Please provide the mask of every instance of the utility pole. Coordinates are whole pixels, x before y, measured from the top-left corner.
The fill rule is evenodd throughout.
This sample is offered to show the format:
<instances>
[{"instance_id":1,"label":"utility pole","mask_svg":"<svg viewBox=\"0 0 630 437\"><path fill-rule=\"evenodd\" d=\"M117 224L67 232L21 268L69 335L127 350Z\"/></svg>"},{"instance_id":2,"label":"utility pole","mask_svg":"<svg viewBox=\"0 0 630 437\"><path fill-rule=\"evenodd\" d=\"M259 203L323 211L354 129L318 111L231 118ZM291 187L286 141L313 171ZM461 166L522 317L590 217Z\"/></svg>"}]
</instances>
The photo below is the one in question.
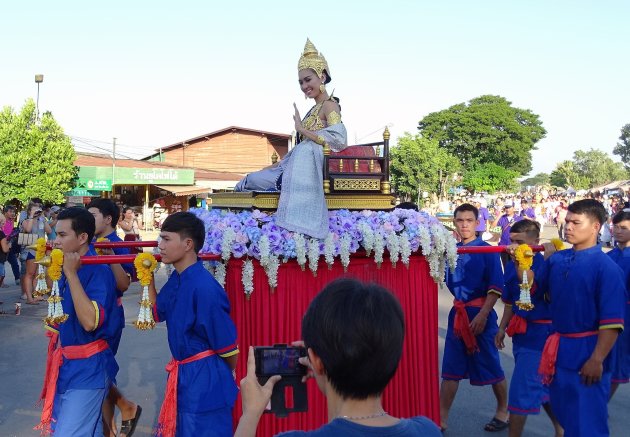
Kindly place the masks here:
<instances>
[{"instance_id":1,"label":"utility pole","mask_svg":"<svg viewBox=\"0 0 630 437\"><path fill-rule=\"evenodd\" d=\"M115 162L116 160L116 142L117 138L115 136L113 139L113 145L112 164L112 194L114 194L115 170L116 166Z\"/></svg>"},{"instance_id":2,"label":"utility pole","mask_svg":"<svg viewBox=\"0 0 630 437\"><path fill-rule=\"evenodd\" d=\"M44 78L44 74L36 74L35 77L35 81L37 85L37 89L36 108L36 115L38 122L39 120L39 93L40 83L42 83Z\"/></svg>"}]
</instances>

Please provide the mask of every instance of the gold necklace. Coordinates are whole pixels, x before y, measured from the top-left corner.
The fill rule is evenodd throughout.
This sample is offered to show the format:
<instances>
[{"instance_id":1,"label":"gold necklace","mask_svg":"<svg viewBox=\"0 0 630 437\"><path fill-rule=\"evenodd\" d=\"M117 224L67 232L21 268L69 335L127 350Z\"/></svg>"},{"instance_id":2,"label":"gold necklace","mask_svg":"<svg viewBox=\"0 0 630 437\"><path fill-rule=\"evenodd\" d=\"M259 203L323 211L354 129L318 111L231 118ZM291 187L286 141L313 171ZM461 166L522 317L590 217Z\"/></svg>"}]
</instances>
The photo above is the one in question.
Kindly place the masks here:
<instances>
[{"instance_id":1,"label":"gold necklace","mask_svg":"<svg viewBox=\"0 0 630 437\"><path fill-rule=\"evenodd\" d=\"M381 412L366 416L348 416L344 415L342 416L338 416L338 418L340 418L348 420L364 420L381 417L387 415L387 412L383 410Z\"/></svg>"}]
</instances>

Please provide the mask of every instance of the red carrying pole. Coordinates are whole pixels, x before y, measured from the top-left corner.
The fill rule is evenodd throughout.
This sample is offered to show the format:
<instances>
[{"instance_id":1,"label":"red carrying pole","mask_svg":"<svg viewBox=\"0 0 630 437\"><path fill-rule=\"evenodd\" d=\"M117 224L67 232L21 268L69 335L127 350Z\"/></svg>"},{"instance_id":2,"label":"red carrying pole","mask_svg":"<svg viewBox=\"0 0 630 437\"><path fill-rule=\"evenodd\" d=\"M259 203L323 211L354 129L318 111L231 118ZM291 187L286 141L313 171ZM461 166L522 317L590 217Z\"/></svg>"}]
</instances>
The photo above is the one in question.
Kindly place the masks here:
<instances>
[{"instance_id":1,"label":"red carrying pole","mask_svg":"<svg viewBox=\"0 0 630 437\"><path fill-rule=\"evenodd\" d=\"M474 254L497 253L502 253L507 250L508 246L462 246L457 248L458 254ZM533 252L540 252L545 250L543 245L537 245L535 246L530 246Z\"/></svg>"},{"instance_id":2,"label":"red carrying pole","mask_svg":"<svg viewBox=\"0 0 630 437\"><path fill-rule=\"evenodd\" d=\"M85 265L98 264L120 264L133 263L137 255L103 255L99 256L81 256L81 263ZM205 254L198 254L198 256L201 260L206 261L214 260L217 261L221 259L221 255L217 255L204 253ZM155 257L158 262L161 261L161 255L157 254L156 253Z\"/></svg>"}]
</instances>

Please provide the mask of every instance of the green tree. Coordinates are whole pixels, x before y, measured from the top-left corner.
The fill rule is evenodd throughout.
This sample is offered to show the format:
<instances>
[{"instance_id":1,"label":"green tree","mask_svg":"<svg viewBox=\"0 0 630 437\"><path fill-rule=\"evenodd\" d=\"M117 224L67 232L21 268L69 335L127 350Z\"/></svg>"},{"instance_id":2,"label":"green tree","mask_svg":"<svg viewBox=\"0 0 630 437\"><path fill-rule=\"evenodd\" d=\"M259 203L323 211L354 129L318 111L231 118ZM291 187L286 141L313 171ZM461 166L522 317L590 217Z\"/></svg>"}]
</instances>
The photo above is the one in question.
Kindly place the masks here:
<instances>
[{"instance_id":1,"label":"green tree","mask_svg":"<svg viewBox=\"0 0 630 437\"><path fill-rule=\"evenodd\" d=\"M2 179L0 186L0 204L16 198L23 203L33 197L38 197L45 201L57 203L63 201L63 194L72 187L72 182L78 172L74 164L76 156L72 143L50 113L44 113L41 119L37 121L35 103L30 98L20 111L16 112L10 107L4 107L0 113L0 172Z\"/></svg>"},{"instance_id":2,"label":"green tree","mask_svg":"<svg viewBox=\"0 0 630 437\"><path fill-rule=\"evenodd\" d=\"M576 189L587 189L602 185L617 180L625 179L629 176L622 163L613 161L611 157L601 150L591 149L588 151L577 150L574 154L572 160L566 160L558 164L551 174L551 184L555 186L566 187L572 187Z\"/></svg>"},{"instance_id":3,"label":"green tree","mask_svg":"<svg viewBox=\"0 0 630 437\"><path fill-rule=\"evenodd\" d=\"M519 176L518 171L507 169L495 163L481 163L474 165L472 169L466 171L462 181L462 186L469 191L474 192L484 191L491 194L500 191L512 191L518 187L517 177Z\"/></svg>"},{"instance_id":4,"label":"green tree","mask_svg":"<svg viewBox=\"0 0 630 437\"><path fill-rule=\"evenodd\" d=\"M621 128L621 134L619 138L620 142L617 143L613 150L613 153L620 156L621 161L623 162L627 169L630 169L630 122Z\"/></svg>"},{"instance_id":5,"label":"green tree","mask_svg":"<svg viewBox=\"0 0 630 437\"><path fill-rule=\"evenodd\" d=\"M439 147L436 141L430 141L418 135L413 136L408 132L403 137L399 138L397 145L390 150L390 171L393 188L407 200L418 201L420 194L424 191L442 194L447 188L448 180L453 181L452 177L460 168L458 160L444 149Z\"/></svg>"},{"instance_id":6,"label":"green tree","mask_svg":"<svg viewBox=\"0 0 630 437\"><path fill-rule=\"evenodd\" d=\"M471 100L467 103L460 103L442 111L430 113L419 122L418 128L423 137L435 140L450 153L458 157L466 169L471 169L474 164L494 163L506 169L515 171L522 175L531 172L531 151L536 149L536 143L547 135L538 116L530 110L513 107L509 101L500 96L484 95Z\"/></svg>"},{"instance_id":7,"label":"green tree","mask_svg":"<svg viewBox=\"0 0 630 437\"><path fill-rule=\"evenodd\" d=\"M532 177L525 179L520 183L523 188L530 186L539 186L548 185L550 182L550 175L546 173L542 172Z\"/></svg>"}]
</instances>

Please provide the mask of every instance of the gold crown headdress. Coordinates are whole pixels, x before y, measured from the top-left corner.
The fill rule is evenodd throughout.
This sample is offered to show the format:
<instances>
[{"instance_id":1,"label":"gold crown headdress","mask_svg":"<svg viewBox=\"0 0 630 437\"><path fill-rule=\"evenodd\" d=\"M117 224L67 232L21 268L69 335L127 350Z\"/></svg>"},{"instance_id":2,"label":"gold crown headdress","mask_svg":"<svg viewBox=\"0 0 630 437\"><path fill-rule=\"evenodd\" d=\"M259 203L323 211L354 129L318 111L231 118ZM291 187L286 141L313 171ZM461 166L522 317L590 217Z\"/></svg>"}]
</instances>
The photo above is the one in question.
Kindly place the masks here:
<instances>
[{"instance_id":1,"label":"gold crown headdress","mask_svg":"<svg viewBox=\"0 0 630 437\"><path fill-rule=\"evenodd\" d=\"M324 69L327 75L326 83L330 82L331 79L329 67L325 58L316 48L312 42L307 38L304 50L298 62L298 71L305 69L313 69L320 78L323 74Z\"/></svg>"}]
</instances>

